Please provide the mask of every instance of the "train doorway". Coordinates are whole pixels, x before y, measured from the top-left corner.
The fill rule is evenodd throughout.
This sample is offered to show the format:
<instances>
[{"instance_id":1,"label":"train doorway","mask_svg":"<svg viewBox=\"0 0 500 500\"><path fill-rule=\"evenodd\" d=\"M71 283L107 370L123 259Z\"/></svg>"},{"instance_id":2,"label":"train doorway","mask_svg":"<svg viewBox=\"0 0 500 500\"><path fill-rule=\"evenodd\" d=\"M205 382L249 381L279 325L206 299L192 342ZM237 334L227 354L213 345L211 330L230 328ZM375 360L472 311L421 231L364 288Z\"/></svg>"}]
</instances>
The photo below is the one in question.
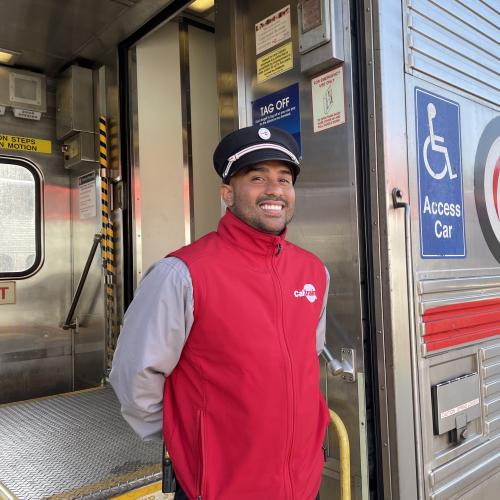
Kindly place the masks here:
<instances>
[{"instance_id":1,"label":"train doorway","mask_svg":"<svg viewBox=\"0 0 500 500\"><path fill-rule=\"evenodd\" d=\"M135 290L143 274L151 264L171 251L189 243L215 229L222 212L218 190L218 178L212 167L212 153L219 140L217 84L214 29L211 23L202 24L183 17L164 24L129 48L129 98L131 126L130 135L133 154L130 167L131 237L133 252L130 266L125 271Z\"/></svg>"},{"instance_id":2,"label":"train doorway","mask_svg":"<svg viewBox=\"0 0 500 500\"><path fill-rule=\"evenodd\" d=\"M172 10L168 23L152 26L122 44L120 53L122 160L122 173L129 188L128 205L124 211L124 304L128 305L143 274L154 260L214 229L221 213L216 177L211 162L212 151L220 138L235 129L256 123L261 105L283 94L294 104L293 119L301 143L304 168L296 187L297 210L288 234L291 241L316 253L326 264L332 277L328 310L327 341L339 359L349 352L356 364L356 377L329 377L323 364L321 386L330 406L338 412L346 423L351 442L351 467L353 488L359 498L382 486L374 484L379 470L368 468L368 456L375 463L373 442L376 432L376 410L369 404L373 373L368 363L373 327L367 314L369 278L366 262L370 259L364 225L366 216L362 199L369 199L368 186L364 184L360 150L362 134L359 124L360 83L357 40L353 40L355 11L345 6L338 16L346 65L336 63L333 69L320 68L312 72L301 71L295 3L288 6L277 0L268 4L219 1L215 14L215 34L185 13ZM323 113L330 116L331 100L344 103L334 116L345 115L331 126L321 122L312 97L314 77L323 73L343 80L343 88L321 98ZM324 442L327 454L321 493L328 499L339 490L340 465L339 444L331 431ZM288 39L284 29L278 42L261 40L263 47L257 46L257 25L274 26L272 22L290 23ZM279 50L291 61L292 67L280 72L272 55ZM275 68L268 74L257 74L259 61Z\"/></svg>"}]
</instances>

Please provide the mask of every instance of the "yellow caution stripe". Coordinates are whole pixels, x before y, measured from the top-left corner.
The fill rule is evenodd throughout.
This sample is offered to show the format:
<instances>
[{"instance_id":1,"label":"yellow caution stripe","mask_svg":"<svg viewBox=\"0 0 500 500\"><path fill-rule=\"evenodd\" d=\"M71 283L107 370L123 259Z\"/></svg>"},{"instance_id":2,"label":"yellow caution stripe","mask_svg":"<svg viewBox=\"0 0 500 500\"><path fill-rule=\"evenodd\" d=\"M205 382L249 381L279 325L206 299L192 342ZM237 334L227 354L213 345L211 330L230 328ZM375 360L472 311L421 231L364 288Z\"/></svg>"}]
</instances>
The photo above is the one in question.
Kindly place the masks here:
<instances>
[{"instance_id":1,"label":"yellow caution stripe","mask_svg":"<svg viewBox=\"0 0 500 500\"><path fill-rule=\"evenodd\" d=\"M110 368L117 336L118 324L116 314L114 281L115 283L115 257L114 234L113 224L110 215L110 198L108 172L108 164L107 121L105 117L100 117L99 122L99 159L101 174L101 201L102 241L101 239L102 249L103 265L106 275L105 301L106 319L106 368Z\"/></svg>"},{"instance_id":2,"label":"yellow caution stripe","mask_svg":"<svg viewBox=\"0 0 500 500\"><path fill-rule=\"evenodd\" d=\"M113 500L170 500L174 498L174 493L165 494L161 492L161 482L157 482L150 485L144 486L121 495L116 497L112 497Z\"/></svg>"}]
</instances>

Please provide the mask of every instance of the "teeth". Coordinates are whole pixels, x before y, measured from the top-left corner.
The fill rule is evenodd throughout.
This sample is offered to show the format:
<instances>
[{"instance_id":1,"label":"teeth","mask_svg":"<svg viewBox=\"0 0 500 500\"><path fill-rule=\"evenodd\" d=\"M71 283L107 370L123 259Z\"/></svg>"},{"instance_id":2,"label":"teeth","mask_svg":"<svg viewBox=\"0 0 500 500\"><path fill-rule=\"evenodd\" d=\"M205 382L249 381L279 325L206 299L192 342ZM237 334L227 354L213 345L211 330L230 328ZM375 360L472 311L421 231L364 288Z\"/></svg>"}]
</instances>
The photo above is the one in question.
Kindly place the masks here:
<instances>
[{"instance_id":1,"label":"teeth","mask_svg":"<svg viewBox=\"0 0 500 500\"><path fill-rule=\"evenodd\" d=\"M283 206L279 205L264 204L260 206L265 210L270 210L279 211L283 208L281 207Z\"/></svg>"}]
</instances>

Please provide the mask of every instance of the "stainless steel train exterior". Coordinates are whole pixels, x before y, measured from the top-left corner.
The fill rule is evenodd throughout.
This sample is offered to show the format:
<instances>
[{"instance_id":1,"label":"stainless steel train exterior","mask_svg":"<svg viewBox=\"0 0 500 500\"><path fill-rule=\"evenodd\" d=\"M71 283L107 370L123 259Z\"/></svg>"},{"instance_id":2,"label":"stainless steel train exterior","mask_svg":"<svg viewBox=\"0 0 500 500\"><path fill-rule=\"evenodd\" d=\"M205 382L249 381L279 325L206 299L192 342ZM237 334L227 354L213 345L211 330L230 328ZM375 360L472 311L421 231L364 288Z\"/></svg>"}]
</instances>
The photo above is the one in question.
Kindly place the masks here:
<instances>
[{"instance_id":1,"label":"stainless steel train exterior","mask_svg":"<svg viewBox=\"0 0 500 500\"><path fill-rule=\"evenodd\" d=\"M500 479L500 6L493 0L266 0L218 0L204 12L192 2L177 0L1 0L0 51L11 55L0 67L0 364L0 414L21 402L105 385L123 315L143 272L153 260L213 229L221 211L216 180L208 176L213 148L219 137L239 127L254 124L283 126L298 138L302 155L302 174L296 186L298 211L288 233L292 241L318 254L331 273L326 342L341 368L334 377L323 360L321 386L329 405L343 420L349 436L352 498L449 499L497 499ZM325 440L326 457L321 498L340 498L341 465L336 434L330 428ZM9 482L0 475L0 497L8 497ZM81 294L72 315L67 314L79 289Z\"/></svg>"}]
</instances>

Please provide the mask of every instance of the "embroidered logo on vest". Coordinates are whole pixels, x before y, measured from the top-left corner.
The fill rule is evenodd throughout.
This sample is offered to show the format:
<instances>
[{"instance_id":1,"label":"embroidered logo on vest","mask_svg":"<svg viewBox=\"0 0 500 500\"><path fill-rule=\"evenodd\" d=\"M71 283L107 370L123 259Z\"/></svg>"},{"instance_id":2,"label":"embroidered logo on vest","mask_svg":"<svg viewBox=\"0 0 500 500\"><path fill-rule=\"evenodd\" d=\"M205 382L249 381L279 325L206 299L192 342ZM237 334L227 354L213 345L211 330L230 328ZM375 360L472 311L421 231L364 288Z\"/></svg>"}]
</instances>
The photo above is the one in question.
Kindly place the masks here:
<instances>
[{"instance_id":1,"label":"embroidered logo on vest","mask_svg":"<svg viewBox=\"0 0 500 500\"><path fill-rule=\"evenodd\" d=\"M311 284L305 284L302 290L296 290L294 291L294 295L296 298L305 297L310 303L314 303L317 299L316 291L314 286Z\"/></svg>"}]
</instances>

